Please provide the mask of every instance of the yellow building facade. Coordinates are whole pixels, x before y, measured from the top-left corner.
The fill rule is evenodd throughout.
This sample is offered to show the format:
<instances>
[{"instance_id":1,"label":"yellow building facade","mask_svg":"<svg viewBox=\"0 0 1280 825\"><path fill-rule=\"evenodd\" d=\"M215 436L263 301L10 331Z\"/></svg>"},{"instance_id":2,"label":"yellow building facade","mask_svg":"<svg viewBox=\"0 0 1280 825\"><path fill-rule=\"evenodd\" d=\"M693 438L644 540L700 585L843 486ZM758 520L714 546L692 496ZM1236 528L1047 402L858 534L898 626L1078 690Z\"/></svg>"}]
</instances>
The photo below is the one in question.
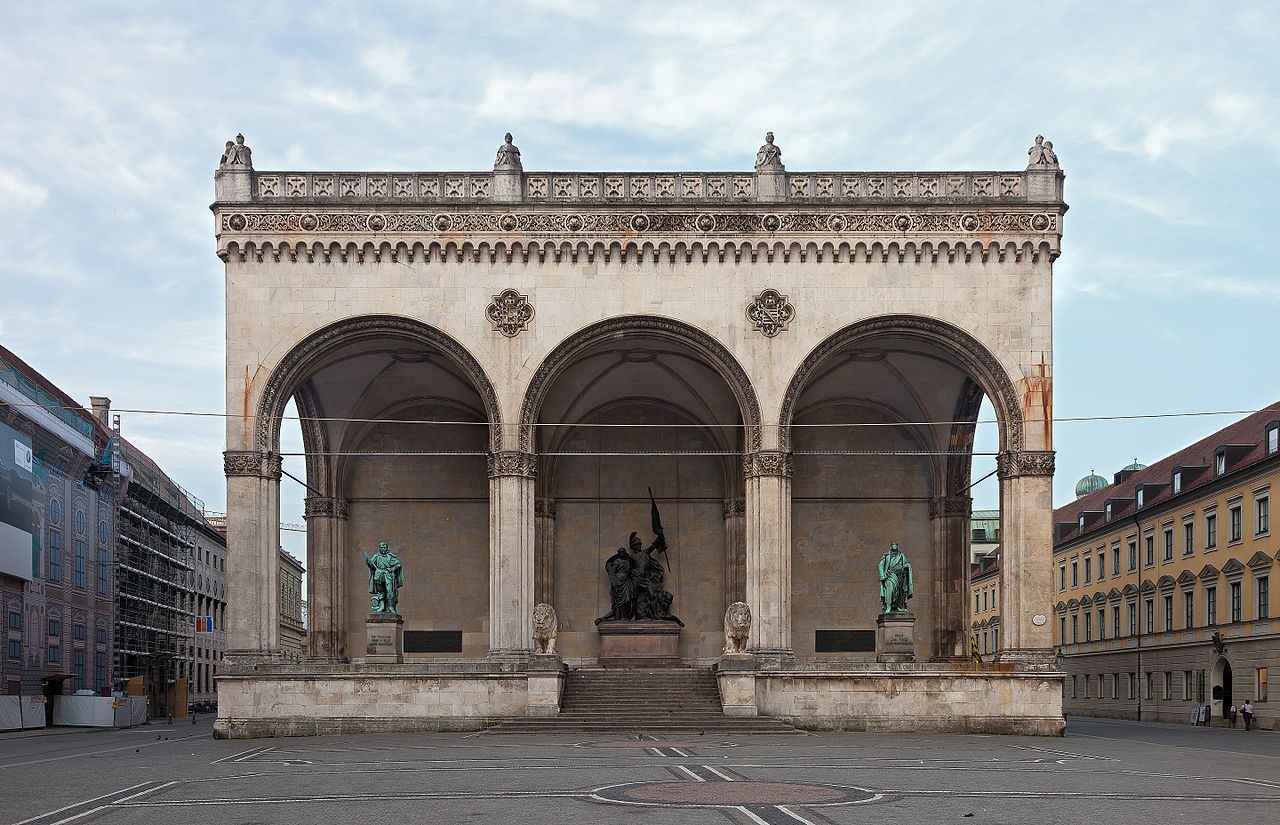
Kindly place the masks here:
<instances>
[{"instance_id":1,"label":"yellow building facade","mask_svg":"<svg viewBox=\"0 0 1280 825\"><path fill-rule=\"evenodd\" d=\"M1084 495L1055 511L1052 587L1055 610L1051 622L1065 672L1064 707L1067 714L1188 722L1195 707L1207 705L1214 725L1228 718L1231 707L1252 700L1260 727L1273 728L1280 714L1271 710L1267 680L1280 664L1280 620L1271 593L1280 551L1280 535L1271 526L1271 503L1280 486L1280 405L1273 405L1147 467L1135 463L1116 474L1114 483L1092 490L1086 478Z\"/></svg>"}]
</instances>

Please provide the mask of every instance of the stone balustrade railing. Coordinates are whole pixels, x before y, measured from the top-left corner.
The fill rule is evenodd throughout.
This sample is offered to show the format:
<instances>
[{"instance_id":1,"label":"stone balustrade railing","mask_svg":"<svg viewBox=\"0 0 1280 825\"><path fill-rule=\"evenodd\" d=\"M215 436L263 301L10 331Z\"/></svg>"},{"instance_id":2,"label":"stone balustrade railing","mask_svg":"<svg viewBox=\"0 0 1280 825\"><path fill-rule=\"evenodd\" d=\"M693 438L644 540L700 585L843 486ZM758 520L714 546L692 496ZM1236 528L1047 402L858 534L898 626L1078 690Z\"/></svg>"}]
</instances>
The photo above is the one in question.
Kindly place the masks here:
<instances>
[{"instance_id":1,"label":"stone balustrade railing","mask_svg":"<svg viewBox=\"0 0 1280 825\"><path fill-rule=\"evenodd\" d=\"M248 200L261 203L298 201L319 202L368 201L398 203L515 201L529 203L617 202L726 203L764 200L806 203L967 202L1017 203L1055 201L1061 199L1061 175L1057 170L1014 172L824 172L780 173L782 187L771 180L767 195L762 189L759 175L751 173L670 172L594 173L572 172L400 172L369 173L245 171L251 178ZM496 198L497 178L510 179L514 198Z\"/></svg>"}]
</instances>

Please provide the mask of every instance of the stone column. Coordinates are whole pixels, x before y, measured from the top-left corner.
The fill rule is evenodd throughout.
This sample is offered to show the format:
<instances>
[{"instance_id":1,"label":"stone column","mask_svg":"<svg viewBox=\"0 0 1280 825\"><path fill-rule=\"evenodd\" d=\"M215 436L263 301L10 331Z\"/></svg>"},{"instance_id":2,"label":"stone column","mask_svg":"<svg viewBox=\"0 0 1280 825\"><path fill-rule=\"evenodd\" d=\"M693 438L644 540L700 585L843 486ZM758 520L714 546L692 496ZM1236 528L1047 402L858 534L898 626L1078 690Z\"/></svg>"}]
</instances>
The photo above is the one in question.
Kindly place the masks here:
<instances>
[{"instance_id":1,"label":"stone column","mask_svg":"<svg viewBox=\"0 0 1280 825\"><path fill-rule=\"evenodd\" d=\"M490 640L488 658L497 661L524 661L530 656L532 641L532 612L534 605L534 499L537 456L531 453L516 451L502 451L489 454L488 467L490 482Z\"/></svg>"},{"instance_id":2,"label":"stone column","mask_svg":"<svg viewBox=\"0 0 1280 825\"><path fill-rule=\"evenodd\" d=\"M305 519L307 523L308 593L308 658L320 661L338 661L344 659L345 619L345 560L347 503L344 499L310 495L305 501Z\"/></svg>"},{"instance_id":3,"label":"stone column","mask_svg":"<svg viewBox=\"0 0 1280 825\"><path fill-rule=\"evenodd\" d=\"M1050 451L1006 452L998 456L997 467L1001 490L1001 515L1002 521L1000 579L1001 597L1000 646L996 661L1017 662L1054 668L1049 606L1052 556L1052 478L1054 470L1054 453Z\"/></svg>"},{"instance_id":4,"label":"stone column","mask_svg":"<svg viewBox=\"0 0 1280 825\"><path fill-rule=\"evenodd\" d=\"M965 624L969 569L969 536L972 499L966 495L933 498L930 502L930 517L933 523L935 556L934 563L933 602L934 622L932 659L941 661L968 659L968 635Z\"/></svg>"},{"instance_id":5,"label":"stone column","mask_svg":"<svg viewBox=\"0 0 1280 825\"><path fill-rule=\"evenodd\" d=\"M282 466L280 456L253 451L226 451L224 455L224 472L227 478L227 590L229 607L225 658L232 663L273 660L279 658L279 486Z\"/></svg>"},{"instance_id":6,"label":"stone column","mask_svg":"<svg viewBox=\"0 0 1280 825\"><path fill-rule=\"evenodd\" d=\"M730 604L739 601L746 601L745 566L746 568L745 501L741 498L732 498L724 500L725 540L724 573L725 598L723 607L727 609Z\"/></svg>"},{"instance_id":7,"label":"stone column","mask_svg":"<svg viewBox=\"0 0 1280 825\"><path fill-rule=\"evenodd\" d=\"M762 666L771 667L785 665L794 659L791 636L791 489L792 456L788 451L762 450L744 455L746 566L746 601L752 610L753 624L748 649Z\"/></svg>"},{"instance_id":8,"label":"stone column","mask_svg":"<svg viewBox=\"0 0 1280 825\"><path fill-rule=\"evenodd\" d=\"M554 606L554 560L556 504L555 498L537 497L534 504L535 524L534 533L535 537L534 604L545 603Z\"/></svg>"}]
</instances>

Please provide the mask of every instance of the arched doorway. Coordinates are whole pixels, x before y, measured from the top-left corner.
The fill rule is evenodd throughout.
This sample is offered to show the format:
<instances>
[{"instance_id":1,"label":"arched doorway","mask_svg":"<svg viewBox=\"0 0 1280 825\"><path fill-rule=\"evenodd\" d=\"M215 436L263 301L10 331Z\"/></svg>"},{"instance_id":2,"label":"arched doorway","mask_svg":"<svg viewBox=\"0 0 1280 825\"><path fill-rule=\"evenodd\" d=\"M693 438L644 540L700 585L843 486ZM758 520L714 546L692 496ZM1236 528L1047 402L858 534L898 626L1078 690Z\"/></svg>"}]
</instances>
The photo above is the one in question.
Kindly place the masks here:
<instances>
[{"instance_id":1,"label":"arched doorway","mask_svg":"<svg viewBox=\"0 0 1280 825\"><path fill-rule=\"evenodd\" d=\"M369 603L362 552L373 553L385 539L404 564L406 594L397 609L405 619L407 660L447 656L482 659L488 646L489 556L489 487L485 463L499 418L495 395L480 366L458 343L429 325L396 316L367 316L339 322L309 335L283 358L262 392L255 436L263 454L278 451L284 404L292 397L299 412L306 466L308 653L313 658L334 660L362 656Z\"/></svg>"},{"instance_id":2,"label":"arched doorway","mask_svg":"<svg viewBox=\"0 0 1280 825\"><path fill-rule=\"evenodd\" d=\"M1229 661L1225 658L1219 658L1214 666L1211 697L1214 704L1214 714L1224 719L1229 719L1231 707L1233 703L1232 692L1232 669Z\"/></svg>"},{"instance_id":3,"label":"arched doorway","mask_svg":"<svg viewBox=\"0 0 1280 825\"><path fill-rule=\"evenodd\" d=\"M759 443L759 408L745 373L723 347L698 329L672 320L639 316L610 319L584 329L555 348L533 376L522 410L521 448L538 454L534 585L537 600L553 603L559 618L559 650L568 660L597 657L600 645L594 621L611 607L603 562L636 531L647 544L652 538L649 488L655 496L668 542L666 585L675 598L671 610L686 624L680 635L679 656L688 661L710 661L723 647L722 619L727 603L745 598L745 554L742 453Z\"/></svg>"},{"instance_id":4,"label":"arched doorway","mask_svg":"<svg viewBox=\"0 0 1280 825\"><path fill-rule=\"evenodd\" d=\"M801 364L787 391L780 418L782 444L793 452L792 513L792 642L797 658L870 658L875 651L864 647L832 648L827 640L842 637L825 631L863 631L842 638L866 639L880 612L876 564L891 542L897 542L911 561L915 575L915 596L909 607L916 617L916 656L921 659L962 659L969 654L965 625L969 552L970 481L975 424L984 397L991 401L999 424L1001 454L1020 454L1024 445L1023 414L1005 370L980 342L961 330L936 320L912 316L888 316L857 323L828 338ZM1006 610L1017 607L1018 588L1002 587ZM1007 538L1010 505L1001 506L1001 535Z\"/></svg>"}]
</instances>

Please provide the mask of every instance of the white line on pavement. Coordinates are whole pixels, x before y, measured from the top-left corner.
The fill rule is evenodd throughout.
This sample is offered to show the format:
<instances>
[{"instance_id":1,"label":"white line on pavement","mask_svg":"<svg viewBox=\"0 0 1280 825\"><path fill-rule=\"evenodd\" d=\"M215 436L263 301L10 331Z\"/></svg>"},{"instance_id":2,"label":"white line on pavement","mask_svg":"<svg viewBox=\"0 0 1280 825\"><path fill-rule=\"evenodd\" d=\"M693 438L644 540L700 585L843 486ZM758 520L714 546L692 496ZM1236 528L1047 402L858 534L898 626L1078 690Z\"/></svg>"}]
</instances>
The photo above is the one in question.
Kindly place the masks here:
<instances>
[{"instance_id":1,"label":"white line on pavement","mask_svg":"<svg viewBox=\"0 0 1280 825\"><path fill-rule=\"evenodd\" d=\"M702 765L703 768L727 782L736 781L731 777L709 765Z\"/></svg>"},{"instance_id":2,"label":"white line on pavement","mask_svg":"<svg viewBox=\"0 0 1280 825\"><path fill-rule=\"evenodd\" d=\"M816 825L812 821L797 814L785 806L779 805L774 807L779 811L793 819L806 825Z\"/></svg>"},{"instance_id":3,"label":"white line on pavement","mask_svg":"<svg viewBox=\"0 0 1280 825\"><path fill-rule=\"evenodd\" d=\"M705 778L697 774L697 773L682 765L674 765L675 769L683 772L698 782L703 782L707 781Z\"/></svg>"},{"instance_id":4,"label":"white line on pavement","mask_svg":"<svg viewBox=\"0 0 1280 825\"><path fill-rule=\"evenodd\" d=\"M13 823L13 825L28 825L39 820L88 804L150 784L156 780L140 783L77 802Z\"/></svg>"},{"instance_id":5,"label":"white line on pavement","mask_svg":"<svg viewBox=\"0 0 1280 825\"><path fill-rule=\"evenodd\" d=\"M0 765L0 770L10 768L31 765L104 754L134 748L147 747L185 740L193 738L196 734L141 744L140 745L130 744L124 746L83 753L71 754L55 757L50 757L22 762L11 763Z\"/></svg>"}]
</instances>

